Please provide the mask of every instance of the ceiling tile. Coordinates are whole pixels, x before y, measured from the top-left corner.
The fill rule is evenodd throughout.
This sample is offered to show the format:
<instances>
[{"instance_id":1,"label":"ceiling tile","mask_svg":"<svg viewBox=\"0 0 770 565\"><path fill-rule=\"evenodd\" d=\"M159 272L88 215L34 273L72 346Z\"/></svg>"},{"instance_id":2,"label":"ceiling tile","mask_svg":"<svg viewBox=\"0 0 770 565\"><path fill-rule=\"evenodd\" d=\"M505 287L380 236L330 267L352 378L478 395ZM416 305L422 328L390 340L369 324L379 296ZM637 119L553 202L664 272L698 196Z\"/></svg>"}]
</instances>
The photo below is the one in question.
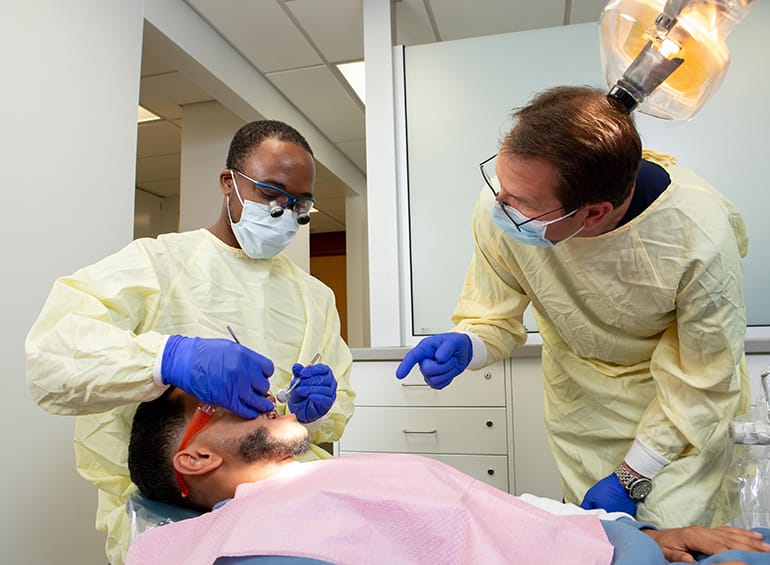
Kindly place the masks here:
<instances>
[{"instance_id":1,"label":"ceiling tile","mask_svg":"<svg viewBox=\"0 0 770 565\"><path fill-rule=\"evenodd\" d=\"M285 4L299 22L328 61L333 63L363 60L363 9L361 0L293 0Z\"/></svg>"},{"instance_id":2,"label":"ceiling tile","mask_svg":"<svg viewBox=\"0 0 770 565\"><path fill-rule=\"evenodd\" d=\"M140 186L144 183L156 181L163 181L180 177L181 154L166 155L138 158L136 166L136 184Z\"/></svg>"},{"instance_id":3,"label":"ceiling tile","mask_svg":"<svg viewBox=\"0 0 770 565\"><path fill-rule=\"evenodd\" d=\"M153 75L171 72L175 70L173 66L167 62L163 57L157 54L154 50L145 47L142 51L141 66L141 76Z\"/></svg>"},{"instance_id":4,"label":"ceiling tile","mask_svg":"<svg viewBox=\"0 0 770 565\"><path fill-rule=\"evenodd\" d=\"M180 153L181 149L181 128L174 122L162 120L161 121L149 122L138 125L137 157L140 158L158 155Z\"/></svg>"},{"instance_id":5,"label":"ceiling tile","mask_svg":"<svg viewBox=\"0 0 770 565\"><path fill-rule=\"evenodd\" d=\"M212 99L210 95L178 72L172 72L159 75L153 75L142 78L140 90L140 104L157 115L169 120L182 119L182 105L191 103L207 101Z\"/></svg>"},{"instance_id":6,"label":"ceiling tile","mask_svg":"<svg viewBox=\"0 0 770 565\"><path fill-rule=\"evenodd\" d=\"M279 3L273 0L229 0L225 2L218 0L185 0L189 5L214 28L237 50L263 73L318 64L323 61L298 29ZM326 5L325 1L318 4Z\"/></svg>"},{"instance_id":7,"label":"ceiling tile","mask_svg":"<svg viewBox=\"0 0 770 565\"><path fill-rule=\"evenodd\" d=\"M176 47L168 38L146 21L143 30L141 69L141 77L171 72L176 70L175 66L168 62L170 59L170 55Z\"/></svg>"},{"instance_id":8,"label":"ceiling tile","mask_svg":"<svg viewBox=\"0 0 770 565\"><path fill-rule=\"evenodd\" d=\"M312 214L311 219L311 233L321 233L333 231L345 231L345 201L343 197L336 199L326 199L319 201L317 206L318 212Z\"/></svg>"},{"instance_id":9,"label":"ceiling tile","mask_svg":"<svg viewBox=\"0 0 770 565\"><path fill-rule=\"evenodd\" d=\"M342 194L335 197L319 198L317 202L317 208L326 214L340 221L344 221L345 211L345 195Z\"/></svg>"},{"instance_id":10,"label":"ceiling tile","mask_svg":"<svg viewBox=\"0 0 770 565\"><path fill-rule=\"evenodd\" d=\"M161 181L150 181L139 183L137 183L137 187L157 196L168 197L179 196L180 180L179 178L170 179Z\"/></svg>"},{"instance_id":11,"label":"ceiling tile","mask_svg":"<svg viewBox=\"0 0 770 565\"><path fill-rule=\"evenodd\" d=\"M323 66L267 74L267 78L277 86L296 107L335 143L359 139L365 137L365 128L364 111L330 70Z\"/></svg>"},{"instance_id":12,"label":"ceiling tile","mask_svg":"<svg viewBox=\"0 0 770 565\"><path fill-rule=\"evenodd\" d=\"M310 224L310 233L312 234L345 231L345 225L338 222L331 218L324 216L322 212L314 214Z\"/></svg>"},{"instance_id":13,"label":"ceiling tile","mask_svg":"<svg viewBox=\"0 0 770 565\"><path fill-rule=\"evenodd\" d=\"M600 14L603 8L607 4L607 0L572 0L569 23L574 24L592 22L598 22Z\"/></svg>"},{"instance_id":14,"label":"ceiling tile","mask_svg":"<svg viewBox=\"0 0 770 565\"><path fill-rule=\"evenodd\" d=\"M455 0L427 0L432 10L442 40L449 40L563 25L565 6L565 0L477 0L473 2L459 2Z\"/></svg>"},{"instance_id":15,"label":"ceiling tile","mask_svg":"<svg viewBox=\"0 0 770 565\"><path fill-rule=\"evenodd\" d=\"M435 42L439 40L435 35L423 0L402 0L395 4L396 20L396 44L409 46Z\"/></svg>"},{"instance_id":16,"label":"ceiling tile","mask_svg":"<svg viewBox=\"0 0 770 565\"><path fill-rule=\"evenodd\" d=\"M315 182L316 184L335 183L340 182L336 175L329 170L326 166L316 160L316 177Z\"/></svg>"}]
</instances>

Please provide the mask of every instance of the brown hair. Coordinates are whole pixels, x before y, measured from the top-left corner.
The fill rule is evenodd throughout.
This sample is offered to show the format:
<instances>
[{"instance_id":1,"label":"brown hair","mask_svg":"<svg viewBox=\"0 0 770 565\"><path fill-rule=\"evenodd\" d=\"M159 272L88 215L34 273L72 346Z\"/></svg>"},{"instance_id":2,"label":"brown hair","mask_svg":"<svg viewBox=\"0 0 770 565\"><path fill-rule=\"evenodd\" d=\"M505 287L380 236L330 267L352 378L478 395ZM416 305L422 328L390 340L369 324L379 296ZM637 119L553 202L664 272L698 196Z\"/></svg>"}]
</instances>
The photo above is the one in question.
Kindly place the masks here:
<instances>
[{"instance_id":1,"label":"brown hair","mask_svg":"<svg viewBox=\"0 0 770 565\"><path fill-rule=\"evenodd\" d=\"M556 195L566 210L573 210L590 203L607 201L618 207L626 200L634 183L641 161L641 140L631 116L616 102L608 99L604 91L590 87L561 86L549 89L535 96L527 106L516 109L512 115L515 125L501 143L500 154L514 154L547 160L553 166L557 176Z\"/></svg>"}]
</instances>

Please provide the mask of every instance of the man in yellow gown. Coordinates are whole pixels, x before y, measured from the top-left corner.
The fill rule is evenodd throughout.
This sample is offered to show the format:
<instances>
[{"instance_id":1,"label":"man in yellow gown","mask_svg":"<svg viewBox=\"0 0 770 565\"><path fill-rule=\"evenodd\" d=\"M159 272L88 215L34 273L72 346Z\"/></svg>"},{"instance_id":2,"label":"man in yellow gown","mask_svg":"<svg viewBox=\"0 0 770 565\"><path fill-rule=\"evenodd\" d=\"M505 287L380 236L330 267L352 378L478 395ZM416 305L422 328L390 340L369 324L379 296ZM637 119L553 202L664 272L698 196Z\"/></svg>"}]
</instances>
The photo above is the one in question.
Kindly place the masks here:
<instances>
[{"instance_id":1,"label":"man in yellow gown","mask_svg":"<svg viewBox=\"0 0 770 565\"><path fill-rule=\"evenodd\" d=\"M341 337L333 292L279 252L292 240L299 224L308 222L316 167L306 139L285 123L266 120L247 124L235 134L218 185L224 196L219 220L210 228L137 240L118 252L57 281L26 340L28 386L34 399L49 412L77 416L75 446L78 472L100 489L96 527L107 532L107 552L111 565L122 565L130 532L124 503L134 490L127 467L127 445L136 404L158 397L171 385L249 419L275 408L264 395L298 381L287 405L278 404L278 412L291 411L309 428L314 445L306 459L329 457L317 444L338 440L353 410L353 395L348 382L353 357ZM241 343L235 343L228 332L229 326ZM321 361L308 366L317 352Z\"/></svg>"},{"instance_id":2,"label":"man in yellow gown","mask_svg":"<svg viewBox=\"0 0 770 565\"><path fill-rule=\"evenodd\" d=\"M523 344L528 336L521 317L531 303L543 342L542 365L545 387L545 415L551 448L561 476L565 502L631 514L662 527L723 525L731 516L730 492L735 488L726 477L734 465L728 422L748 408L749 394L744 355L745 314L742 264L748 245L744 223L735 207L702 179L667 156L645 152L631 116L601 91L585 87L558 87L540 94L514 114L515 124L501 144L498 154L480 165L487 185L479 197L472 224L476 247L454 315L454 331L425 338L406 355L395 376L403 378L418 362L428 384L441 389L466 368L476 369L510 356L512 349Z\"/></svg>"}]
</instances>

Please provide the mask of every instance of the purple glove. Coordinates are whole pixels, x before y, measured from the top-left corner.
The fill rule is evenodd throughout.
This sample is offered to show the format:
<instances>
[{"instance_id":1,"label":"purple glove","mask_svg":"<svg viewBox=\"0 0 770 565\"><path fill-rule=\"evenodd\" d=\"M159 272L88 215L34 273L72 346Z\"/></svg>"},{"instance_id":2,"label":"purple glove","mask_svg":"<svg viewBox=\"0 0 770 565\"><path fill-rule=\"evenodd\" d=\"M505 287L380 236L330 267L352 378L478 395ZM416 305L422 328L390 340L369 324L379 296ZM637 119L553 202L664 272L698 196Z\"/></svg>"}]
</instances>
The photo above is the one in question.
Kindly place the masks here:
<instances>
[{"instance_id":1,"label":"purple glove","mask_svg":"<svg viewBox=\"0 0 770 565\"><path fill-rule=\"evenodd\" d=\"M401 379L407 376L415 364L419 363L420 368L426 383L435 389L443 389L468 366L472 357L472 342L468 335L455 332L448 332L425 338L406 354L396 371L396 378Z\"/></svg>"},{"instance_id":2,"label":"purple glove","mask_svg":"<svg viewBox=\"0 0 770 565\"><path fill-rule=\"evenodd\" d=\"M584 509L592 509L601 508L609 512L624 512L635 517L637 504L630 496L616 475L613 473L598 482L587 491L580 506Z\"/></svg>"},{"instance_id":3,"label":"purple glove","mask_svg":"<svg viewBox=\"0 0 770 565\"><path fill-rule=\"evenodd\" d=\"M288 407L291 412L295 414L298 421L304 423L312 422L324 416L331 408L336 398L337 383L330 367L324 364L304 365L297 363L292 366L293 375L292 384L299 379L289 398Z\"/></svg>"},{"instance_id":4,"label":"purple glove","mask_svg":"<svg viewBox=\"0 0 770 565\"><path fill-rule=\"evenodd\" d=\"M269 378L275 370L272 361L248 348L227 339L209 338L192 338L173 335L168 338L162 354L161 374L163 383L174 386L197 398L202 402L226 408L240 417L250 419L274 409L274 404L265 397L269 389Z\"/></svg>"}]
</instances>

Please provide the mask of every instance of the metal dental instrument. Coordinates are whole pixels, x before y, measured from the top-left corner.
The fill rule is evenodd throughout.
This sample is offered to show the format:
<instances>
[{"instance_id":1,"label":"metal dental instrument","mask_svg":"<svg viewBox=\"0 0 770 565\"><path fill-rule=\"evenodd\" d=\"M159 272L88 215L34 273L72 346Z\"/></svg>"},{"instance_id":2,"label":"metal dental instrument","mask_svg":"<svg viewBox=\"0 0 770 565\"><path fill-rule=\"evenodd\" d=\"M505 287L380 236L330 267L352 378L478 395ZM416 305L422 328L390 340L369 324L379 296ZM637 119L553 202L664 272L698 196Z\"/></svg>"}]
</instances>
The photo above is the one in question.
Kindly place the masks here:
<instances>
[{"instance_id":1,"label":"metal dental instrument","mask_svg":"<svg viewBox=\"0 0 770 565\"><path fill-rule=\"evenodd\" d=\"M226 328L230 334L234 342L238 343L239 345L241 344L239 340L230 326L228 325Z\"/></svg>"},{"instance_id":2,"label":"metal dental instrument","mask_svg":"<svg viewBox=\"0 0 770 565\"><path fill-rule=\"evenodd\" d=\"M281 389L276 396L277 400L282 403L288 403L291 393L300 381L297 377L295 381L288 389ZM320 352L317 352L307 366L313 365L320 357Z\"/></svg>"},{"instance_id":3,"label":"metal dental instrument","mask_svg":"<svg viewBox=\"0 0 770 565\"><path fill-rule=\"evenodd\" d=\"M231 327L228 325L226 328L235 342L239 344L240 344L240 342L234 333Z\"/></svg>"},{"instance_id":4,"label":"metal dental instrument","mask_svg":"<svg viewBox=\"0 0 770 565\"><path fill-rule=\"evenodd\" d=\"M288 403L291 393L296 387L300 380L298 377L292 385L287 389L280 389L276 396L276 400L282 403ZM236 343L240 344L240 342L234 333L231 327L228 325L226 328ZM317 352L308 364L308 366L312 365L317 362L320 357L320 352Z\"/></svg>"}]
</instances>

